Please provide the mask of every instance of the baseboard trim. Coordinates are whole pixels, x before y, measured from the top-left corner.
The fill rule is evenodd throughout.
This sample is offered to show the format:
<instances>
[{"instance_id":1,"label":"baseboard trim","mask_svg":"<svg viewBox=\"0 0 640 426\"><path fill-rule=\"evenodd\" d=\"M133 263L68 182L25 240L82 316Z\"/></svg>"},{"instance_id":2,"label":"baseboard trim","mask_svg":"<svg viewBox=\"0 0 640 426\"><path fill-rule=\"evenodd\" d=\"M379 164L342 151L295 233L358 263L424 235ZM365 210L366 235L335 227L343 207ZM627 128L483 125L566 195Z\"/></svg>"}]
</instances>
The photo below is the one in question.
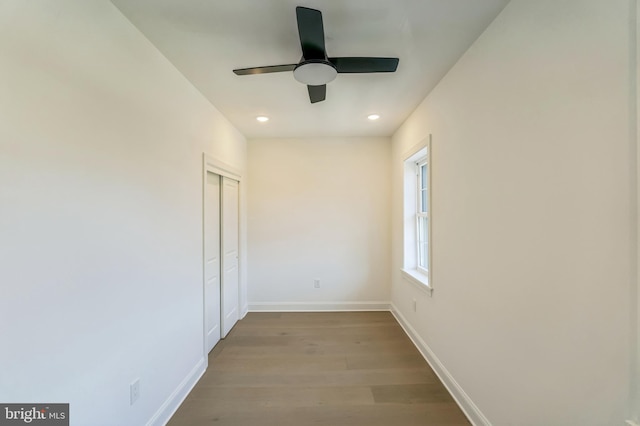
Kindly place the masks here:
<instances>
[{"instance_id":1,"label":"baseboard trim","mask_svg":"<svg viewBox=\"0 0 640 426\"><path fill-rule=\"evenodd\" d=\"M190 372L160 407L147 423L146 426L155 426L160 425L165 426L181 405L200 379L206 370L205 358L203 357Z\"/></svg>"},{"instance_id":2,"label":"baseboard trim","mask_svg":"<svg viewBox=\"0 0 640 426\"><path fill-rule=\"evenodd\" d=\"M243 319L249 311L249 305L247 304L245 304L242 309L241 311L241 315L240 319Z\"/></svg>"},{"instance_id":3,"label":"baseboard trim","mask_svg":"<svg viewBox=\"0 0 640 426\"><path fill-rule=\"evenodd\" d=\"M388 311L392 308L390 302L382 301L371 301L367 302L265 302L249 304L249 312L319 312L342 311Z\"/></svg>"},{"instance_id":4,"label":"baseboard trim","mask_svg":"<svg viewBox=\"0 0 640 426\"><path fill-rule=\"evenodd\" d=\"M423 339L418 334L393 303L391 303L391 312L409 337L452 396L465 415L474 426L492 426L489 421L453 377Z\"/></svg>"}]
</instances>

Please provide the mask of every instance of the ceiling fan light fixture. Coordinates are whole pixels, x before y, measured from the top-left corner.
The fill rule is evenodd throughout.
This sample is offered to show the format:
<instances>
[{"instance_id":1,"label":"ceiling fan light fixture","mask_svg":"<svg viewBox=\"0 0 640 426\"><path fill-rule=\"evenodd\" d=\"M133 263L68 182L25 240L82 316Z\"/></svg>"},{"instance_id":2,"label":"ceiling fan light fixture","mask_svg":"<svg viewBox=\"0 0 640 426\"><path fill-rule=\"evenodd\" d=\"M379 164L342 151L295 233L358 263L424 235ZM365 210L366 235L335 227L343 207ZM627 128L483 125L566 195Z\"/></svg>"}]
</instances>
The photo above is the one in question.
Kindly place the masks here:
<instances>
[{"instance_id":1,"label":"ceiling fan light fixture","mask_svg":"<svg viewBox=\"0 0 640 426\"><path fill-rule=\"evenodd\" d=\"M309 61L305 61L296 66L293 73L296 80L306 85L313 86L322 86L334 80L337 75L337 70L330 62L321 60L311 60Z\"/></svg>"}]
</instances>

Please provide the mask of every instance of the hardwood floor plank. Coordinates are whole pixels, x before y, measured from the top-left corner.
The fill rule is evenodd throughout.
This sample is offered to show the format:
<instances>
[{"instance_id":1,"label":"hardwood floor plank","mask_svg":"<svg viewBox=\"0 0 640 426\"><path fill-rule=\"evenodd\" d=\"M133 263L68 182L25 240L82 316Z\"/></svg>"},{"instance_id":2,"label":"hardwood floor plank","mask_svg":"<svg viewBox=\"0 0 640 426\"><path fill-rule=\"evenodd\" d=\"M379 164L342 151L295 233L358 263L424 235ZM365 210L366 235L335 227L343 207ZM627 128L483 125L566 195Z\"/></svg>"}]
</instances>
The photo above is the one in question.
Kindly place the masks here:
<instances>
[{"instance_id":1,"label":"hardwood floor plank","mask_svg":"<svg viewBox=\"0 0 640 426\"><path fill-rule=\"evenodd\" d=\"M393 385L380 385L372 386L371 389L376 403L392 403L409 404L422 403L445 402L454 403L453 399L441 383L432 383L428 384L415 384Z\"/></svg>"},{"instance_id":2,"label":"hardwood floor plank","mask_svg":"<svg viewBox=\"0 0 640 426\"><path fill-rule=\"evenodd\" d=\"M239 328L234 337L245 336L287 336L316 337L333 336L368 337L372 336L381 337L390 337L397 338L401 330L398 325L388 324L382 324L384 325L372 326L361 325L357 326L347 326L343 325L333 326L312 327L306 326L268 327L245 327Z\"/></svg>"},{"instance_id":3,"label":"hardwood floor plank","mask_svg":"<svg viewBox=\"0 0 640 426\"><path fill-rule=\"evenodd\" d=\"M388 334L360 334L354 333L346 335L339 333L313 334L309 334L305 336L281 335L266 336L261 334L255 335L233 335L224 340L225 345L236 346L322 346L352 344L370 344L378 342L395 343L403 345L407 345L411 343L407 338L399 337L397 333L403 333L402 330L398 330L393 333Z\"/></svg>"},{"instance_id":4,"label":"hardwood floor plank","mask_svg":"<svg viewBox=\"0 0 640 426\"><path fill-rule=\"evenodd\" d=\"M320 387L298 386L278 387L236 387L232 388L212 387L202 387L194 390L190 398L193 403L208 404L213 401L222 409L234 409L243 410L249 405L253 407L300 407L358 405L374 405L374 398L370 386L332 386Z\"/></svg>"},{"instance_id":5,"label":"hardwood floor plank","mask_svg":"<svg viewBox=\"0 0 640 426\"><path fill-rule=\"evenodd\" d=\"M284 313L250 313L209 353L209 368L170 421L171 426L191 426L214 425L239 426L327 425L336 426L422 426L469 425L468 421L392 315L387 312Z\"/></svg>"},{"instance_id":6,"label":"hardwood floor plank","mask_svg":"<svg viewBox=\"0 0 640 426\"><path fill-rule=\"evenodd\" d=\"M426 426L430 425L441 426L456 426L469 425L468 421L460 411L458 407L452 404L389 405L379 406L306 407L296 407L286 408L278 407L246 410L230 411L214 409L206 405L189 403L188 409L178 414L169 422L169 426L202 426L206 425L221 426L319 426Z\"/></svg>"},{"instance_id":7,"label":"hardwood floor plank","mask_svg":"<svg viewBox=\"0 0 640 426\"><path fill-rule=\"evenodd\" d=\"M416 354L416 350L412 343L401 341L374 341L364 342L345 342L337 344L328 343L320 345L288 345L286 354L295 355L354 355L352 356L377 354L382 355L409 355ZM237 345L231 344L221 349L221 356L241 358L256 358L273 356L277 356L282 353L282 345L276 345L272 346L266 345L255 346Z\"/></svg>"},{"instance_id":8,"label":"hardwood floor plank","mask_svg":"<svg viewBox=\"0 0 640 426\"><path fill-rule=\"evenodd\" d=\"M253 387L304 386L357 386L414 384L439 383L437 377L430 369L424 367L419 369L367 370L342 371L307 373L273 374L257 374L241 372L230 372L207 371L197 386L202 387L212 386L219 387Z\"/></svg>"},{"instance_id":9,"label":"hardwood floor plank","mask_svg":"<svg viewBox=\"0 0 640 426\"><path fill-rule=\"evenodd\" d=\"M312 370L331 371L347 369L347 362L344 356L319 355L313 356L304 356L288 355L284 353L280 356L276 357L263 357L259 359L222 357L222 356L217 357L214 363L208 367L213 371L240 372L269 373L278 372L287 374Z\"/></svg>"},{"instance_id":10,"label":"hardwood floor plank","mask_svg":"<svg viewBox=\"0 0 640 426\"><path fill-rule=\"evenodd\" d=\"M403 353L399 354L398 353L384 354L371 353L367 355L351 355L347 356L347 365L348 369L388 369L401 365L405 367L417 367L424 366L425 361L420 354L415 352L407 354Z\"/></svg>"},{"instance_id":11,"label":"hardwood floor plank","mask_svg":"<svg viewBox=\"0 0 640 426\"><path fill-rule=\"evenodd\" d=\"M348 311L346 312L282 312L281 317L283 321L297 322L307 320L320 321L328 319L334 321L354 324L361 323L390 322L395 322L395 318L388 311Z\"/></svg>"}]
</instances>

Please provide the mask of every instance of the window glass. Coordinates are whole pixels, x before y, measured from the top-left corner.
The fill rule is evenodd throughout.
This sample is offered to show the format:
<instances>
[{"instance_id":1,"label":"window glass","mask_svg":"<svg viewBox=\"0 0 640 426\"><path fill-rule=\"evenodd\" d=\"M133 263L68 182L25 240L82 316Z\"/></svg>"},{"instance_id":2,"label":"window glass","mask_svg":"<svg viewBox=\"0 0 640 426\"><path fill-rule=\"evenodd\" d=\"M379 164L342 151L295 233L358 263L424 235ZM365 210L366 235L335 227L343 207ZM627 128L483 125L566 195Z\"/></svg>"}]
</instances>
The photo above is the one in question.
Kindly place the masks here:
<instances>
[{"instance_id":1,"label":"window glass","mask_svg":"<svg viewBox=\"0 0 640 426\"><path fill-rule=\"evenodd\" d=\"M422 216L418 218L418 265L424 269L428 269L428 218Z\"/></svg>"},{"instance_id":2,"label":"window glass","mask_svg":"<svg viewBox=\"0 0 640 426\"><path fill-rule=\"evenodd\" d=\"M417 263L418 267L423 269L428 270L428 242L429 238L428 234L429 230L428 221L428 165L424 159L417 163L418 184L417 191L418 202L416 216L416 225Z\"/></svg>"}]
</instances>

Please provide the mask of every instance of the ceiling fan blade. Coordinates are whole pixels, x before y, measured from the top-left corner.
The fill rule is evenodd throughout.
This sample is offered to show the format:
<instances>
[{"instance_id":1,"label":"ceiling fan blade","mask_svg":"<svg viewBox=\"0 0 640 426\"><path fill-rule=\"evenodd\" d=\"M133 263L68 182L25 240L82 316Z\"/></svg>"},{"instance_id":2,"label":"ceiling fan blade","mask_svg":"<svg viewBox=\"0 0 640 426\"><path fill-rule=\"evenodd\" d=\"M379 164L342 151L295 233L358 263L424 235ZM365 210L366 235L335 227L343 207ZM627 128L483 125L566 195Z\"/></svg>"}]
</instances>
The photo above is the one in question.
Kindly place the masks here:
<instances>
[{"instance_id":1,"label":"ceiling fan blade","mask_svg":"<svg viewBox=\"0 0 640 426\"><path fill-rule=\"evenodd\" d=\"M322 13L318 10L297 6L296 12L299 36L301 44L304 59L326 59L324 32L323 26Z\"/></svg>"},{"instance_id":2,"label":"ceiling fan blade","mask_svg":"<svg viewBox=\"0 0 640 426\"><path fill-rule=\"evenodd\" d=\"M390 72L395 72L399 62L399 58L357 57L341 57L337 58L327 58L336 68L339 73L367 73Z\"/></svg>"},{"instance_id":3,"label":"ceiling fan blade","mask_svg":"<svg viewBox=\"0 0 640 426\"><path fill-rule=\"evenodd\" d=\"M280 72L293 71L297 64L287 64L285 65L279 65L258 67L239 69L232 70L237 75L248 75L259 74Z\"/></svg>"},{"instance_id":4,"label":"ceiling fan blade","mask_svg":"<svg viewBox=\"0 0 640 426\"><path fill-rule=\"evenodd\" d=\"M308 89L309 96L311 103L315 103L323 101L326 99L326 85L316 86L307 85Z\"/></svg>"}]
</instances>

